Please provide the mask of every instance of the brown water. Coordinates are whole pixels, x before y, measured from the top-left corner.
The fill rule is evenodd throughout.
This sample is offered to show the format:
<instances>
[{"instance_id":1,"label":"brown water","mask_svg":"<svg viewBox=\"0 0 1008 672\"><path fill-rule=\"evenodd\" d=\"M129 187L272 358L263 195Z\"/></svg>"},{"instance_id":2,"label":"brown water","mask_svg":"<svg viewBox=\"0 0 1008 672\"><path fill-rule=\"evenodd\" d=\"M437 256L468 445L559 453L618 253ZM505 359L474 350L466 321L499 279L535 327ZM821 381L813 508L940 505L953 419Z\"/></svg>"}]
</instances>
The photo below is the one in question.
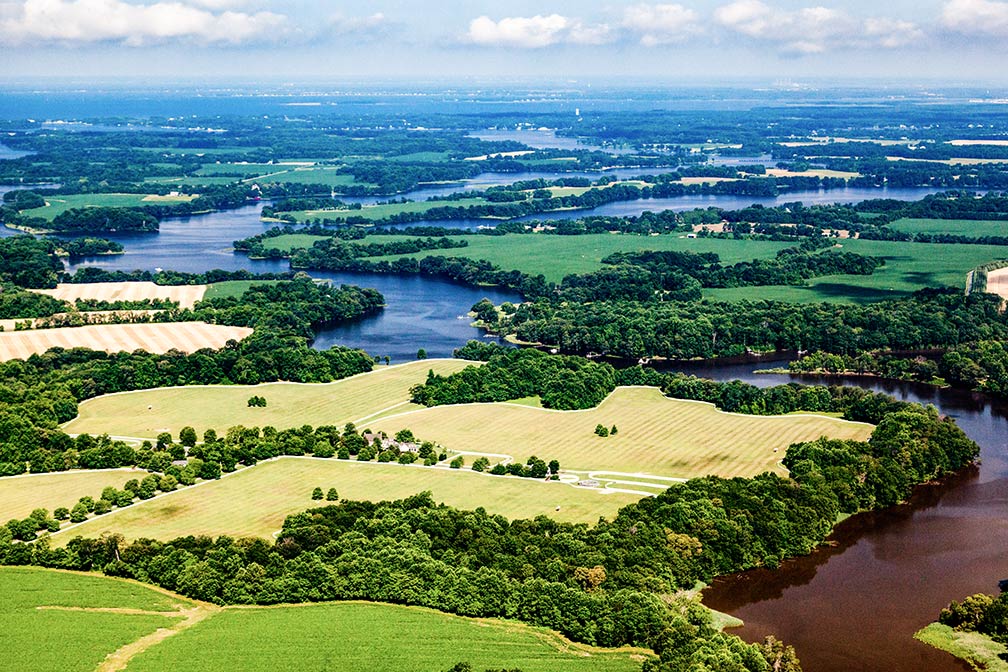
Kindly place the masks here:
<instances>
[{"instance_id":1,"label":"brown water","mask_svg":"<svg viewBox=\"0 0 1008 672\"><path fill-rule=\"evenodd\" d=\"M838 526L825 546L810 556L792 560L773 570L755 570L718 579L704 593L704 604L743 619L746 626L732 631L748 641L758 641L770 633L795 646L805 672L940 672L971 669L964 663L914 640L913 633L934 619L947 602L978 592L997 593L997 581L1008 576L1008 404L967 393L847 377L843 381L912 401L935 404L941 411L952 416L981 447L982 464L939 485L921 486L907 505L885 511L855 516ZM697 374L723 379L742 379L762 386L791 380L786 376L753 376L751 364L705 368Z\"/></svg>"}]
</instances>

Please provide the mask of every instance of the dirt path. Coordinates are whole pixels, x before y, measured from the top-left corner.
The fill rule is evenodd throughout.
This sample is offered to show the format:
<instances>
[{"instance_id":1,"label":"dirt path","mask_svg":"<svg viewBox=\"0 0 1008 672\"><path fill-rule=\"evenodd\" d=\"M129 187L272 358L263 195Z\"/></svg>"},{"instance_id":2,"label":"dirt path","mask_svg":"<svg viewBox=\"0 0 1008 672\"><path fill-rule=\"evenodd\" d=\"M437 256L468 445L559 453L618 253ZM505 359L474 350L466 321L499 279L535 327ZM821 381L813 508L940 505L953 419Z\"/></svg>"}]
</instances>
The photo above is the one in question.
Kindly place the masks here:
<instances>
[{"instance_id":1,"label":"dirt path","mask_svg":"<svg viewBox=\"0 0 1008 672\"><path fill-rule=\"evenodd\" d=\"M219 612L221 608L207 604L198 604L193 606L172 611L154 611L126 608L98 608L42 606L36 608L43 610L80 611L84 612L160 616L171 618L182 617L177 623L169 627L163 627L137 640L126 644L108 655L102 663L96 668L96 672L118 672L125 669L133 658L158 643L168 638L194 626Z\"/></svg>"}]
</instances>

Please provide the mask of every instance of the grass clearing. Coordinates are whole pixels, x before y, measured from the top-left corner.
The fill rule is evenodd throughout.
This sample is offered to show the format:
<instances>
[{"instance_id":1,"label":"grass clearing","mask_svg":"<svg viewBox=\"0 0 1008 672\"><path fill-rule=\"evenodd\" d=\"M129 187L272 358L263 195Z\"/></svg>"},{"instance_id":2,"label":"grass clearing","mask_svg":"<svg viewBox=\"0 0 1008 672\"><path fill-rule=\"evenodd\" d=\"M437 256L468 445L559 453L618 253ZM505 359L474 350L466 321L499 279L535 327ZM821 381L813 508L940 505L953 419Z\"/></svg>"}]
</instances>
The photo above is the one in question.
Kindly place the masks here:
<instances>
[{"instance_id":1,"label":"grass clearing","mask_svg":"<svg viewBox=\"0 0 1008 672\"><path fill-rule=\"evenodd\" d=\"M158 203L175 203L188 202L195 197L188 195L164 196L148 194L94 193L94 194L47 195L47 206L24 211L26 215L43 218L51 221L58 215L72 208L97 207L140 207L151 204L150 197L158 198Z\"/></svg>"},{"instance_id":2,"label":"grass clearing","mask_svg":"<svg viewBox=\"0 0 1008 672\"><path fill-rule=\"evenodd\" d=\"M88 470L0 477L0 520L5 521L15 518L24 519L36 508L46 508L50 513L59 507L71 508L82 496L91 496L97 499L104 487L109 486L120 488L130 479L141 479L148 473L142 470L124 469Z\"/></svg>"},{"instance_id":3,"label":"grass clearing","mask_svg":"<svg viewBox=\"0 0 1008 672\"><path fill-rule=\"evenodd\" d=\"M779 250L792 245L787 242L706 238L685 238L677 234L653 236L644 236L628 234L598 234L574 236L561 236L546 234L511 234L502 236L467 236L451 237L466 240L469 244L467 248L423 251L416 254L375 257L374 261L395 259L400 256L420 258L431 255L485 259L507 270L517 270L534 275L543 274L548 281L559 282L565 275L590 273L603 267L601 260L612 253L644 250L714 252L720 255L722 263L729 264L756 258L773 258Z\"/></svg>"},{"instance_id":4,"label":"grass clearing","mask_svg":"<svg viewBox=\"0 0 1008 672\"><path fill-rule=\"evenodd\" d=\"M990 672L1008 672L1008 663L998 655L1008 652L1008 648L986 636L975 632L960 632L939 623L932 623L916 633L914 638L933 647L947 652L966 661L975 669Z\"/></svg>"},{"instance_id":5,"label":"grass clearing","mask_svg":"<svg viewBox=\"0 0 1008 672\"><path fill-rule=\"evenodd\" d=\"M154 353L163 353L175 349L185 352L193 352L202 348L219 348L224 346L229 339L240 340L253 333L249 328L207 324L203 322L178 322L172 323L107 324L0 333L0 361L26 358L32 354L40 354L54 347L70 348L83 347L110 352L131 352L138 349Z\"/></svg>"},{"instance_id":6,"label":"grass clearing","mask_svg":"<svg viewBox=\"0 0 1008 672\"><path fill-rule=\"evenodd\" d=\"M389 416L370 423L371 428L392 434L402 428L410 428L416 436L436 440L451 450L509 454L522 463L531 455L560 461L562 471L603 473L602 479L657 481L662 490L669 485L653 477L687 478L705 475L752 476L768 470L785 473L779 462L789 444L825 436L847 439L867 439L872 426L812 415L750 416L723 413L710 404L665 398L657 388L618 388L596 408L582 411L553 411L515 404L470 404L427 408ZM602 438L594 435L595 425L618 426L618 435Z\"/></svg>"},{"instance_id":7,"label":"grass clearing","mask_svg":"<svg viewBox=\"0 0 1008 672\"><path fill-rule=\"evenodd\" d=\"M463 618L421 608L368 603L347 602L299 606L228 608L203 623L135 657L127 672L160 672L177 669L181 660L191 672L226 670L258 671L335 670L342 672L439 672L461 661L471 662L475 670L519 667L526 672L638 672L645 651L626 648L615 650L596 649L571 643L550 631L504 620Z\"/></svg>"},{"instance_id":8,"label":"grass clearing","mask_svg":"<svg viewBox=\"0 0 1008 672\"><path fill-rule=\"evenodd\" d=\"M153 438L163 430L175 433L184 426L192 425L200 436L209 427L221 432L234 425L259 426L271 425L279 429L304 425L343 424L360 420L392 406L402 410L409 405L409 387L424 382L428 369L445 375L462 369L472 362L432 359L389 367L380 367L373 372L326 384L268 383L256 386L192 386L139 391L102 396L81 403L78 417L63 426L67 432ZM247 401L252 394L264 396L269 404L266 408L248 408Z\"/></svg>"},{"instance_id":9,"label":"grass clearing","mask_svg":"<svg viewBox=\"0 0 1008 672\"><path fill-rule=\"evenodd\" d=\"M950 234L974 237L989 236L1008 236L1008 221L969 220L951 219L924 219L902 218L889 225L894 230L912 233L941 234ZM1008 256L1007 250L1004 256Z\"/></svg>"},{"instance_id":10,"label":"grass clearing","mask_svg":"<svg viewBox=\"0 0 1008 672\"><path fill-rule=\"evenodd\" d=\"M295 233L296 234L287 234L262 240L264 249L275 249L285 253L290 253L293 249L306 248L311 248L315 242L323 240L329 240L330 236L325 236Z\"/></svg>"},{"instance_id":11,"label":"grass clearing","mask_svg":"<svg viewBox=\"0 0 1008 672\"><path fill-rule=\"evenodd\" d=\"M32 290L72 304L78 299L92 299L112 302L121 300L126 301L165 299L178 302L181 308L192 308L196 302L202 299L207 289L206 285L161 286L151 282L110 282L106 283L60 283L56 288Z\"/></svg>"},{"instance_id":12,"label":"grass clearing","mask_svg":"<svg viewBox=\"0 0 1008 672\"><path fill-rule=\"evenodd\" d=\"M177 610L193 605L183 598L174 598L154 589L132 582L76 573L34 568L5 567L0 569L0 628L3 633L4 668L21 672L89 672L104 669L103 662L123 647L155 632L178 624L182 614Z\"/></svg>"},{"instance_id":13,"label":"grass clearing","mask_svg":"<svg viewBox=\"0 0 1008 672\"><path fill-rule=\"evenodd\" d=\"M269 538L280 529L286 516L327 503L311 500L312 487L336 488L342 499L374 501L400 499L429 490L436 501L464 509L482 508L515 520L545 515L560 521L594 523L600 516L613 517L620 508L640 499L640 495L575 488L563 483L481 474L467 468L459 470L421 466L306 457L282 457L231 473L216 481L206 482L99 516L55 535L54 540L64 544L75 536L96 537L105 532L119 532L129 539L148 537L167 540L191 534L242 536Z\"/></svg>"},{"instance_id":14,"label":"grass clearing","mask_svg":"<svg viewBox=\"0 0 1008 672\"><path fill-rule=\"evenodd\" d=\"M240 297L250 288L254 286L275 284L282 281L258 280L235 280L215 283L208 285L203 298L207 299L228 298L236 298Z\"/></svg>"}]
</instances>

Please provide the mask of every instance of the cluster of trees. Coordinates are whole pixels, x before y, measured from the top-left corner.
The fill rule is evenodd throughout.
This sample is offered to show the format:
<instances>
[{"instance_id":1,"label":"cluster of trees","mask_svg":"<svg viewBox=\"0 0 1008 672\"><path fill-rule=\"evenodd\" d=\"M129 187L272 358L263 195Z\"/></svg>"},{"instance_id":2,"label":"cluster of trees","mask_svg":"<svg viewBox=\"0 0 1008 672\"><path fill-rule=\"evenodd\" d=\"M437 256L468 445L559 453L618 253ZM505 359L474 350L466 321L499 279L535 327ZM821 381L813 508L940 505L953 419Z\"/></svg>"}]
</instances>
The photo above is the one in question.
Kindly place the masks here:
<instances>
[{"instance_id":1,"label":"cluster of trees","mask_svg":"<svg viewBox=\"0 0 1008 672\"><path fill-rule=\"evenodd\" d=\"M55 254L56 248L52 240L38 239L30 235L19 235L0 239L0 281L24 288L50 288L55 287L63 270L63 264Z\"/></svg>"},{"instance_id":2,"label":"cluster of trees","mask_svg":"<svg viewBox=\"0 0 1008 672\"><path fill-rule=\"evenodd\" d=\"M532 396L540 396L544 407L558 409L582 409L596 406L616 387L617 373L611 365L571 356L551 356L534 349L503 349L498 353L488 358L483 366L470 366L458 372L445 376L429 372L425 383L411 388L411 398L414 403L430 406L461 403L503 401Z\"/></svg>"},{"instance_id":3,"label":"cluster of trees","mask_svg":"<svg viewBox=\"0 0 1008 672\"><path fill-rule=\"evenodd\" d=\"M748 351L819 350L840 354L855 354L866 350L944 348L980 340L1003 339L1008 335L1008 317L1000 311L1000 298L985 294L962 295L961 290L922 290L907 298L861 305L823 304L794 304L766 301L733 303L597 301L591 304L558 303L542 300L518 306L514 314L501 316L500 330L526 342L547 344L567 353L600 353L635 359L647 356L659 356L675 359L703 358L739 355Z\"/></svg>"},{"instance_id":4,"label":"cluster of trees","mask_svg":"<svg viewBox=\"0 0 1008 672\"><path fill-rule=\"evenodd\" d=\"M138 209L100 206L102 207L71 208L59 214L49 223L40 228L56 232L82 232L87 233L110 232L157 232L160 224L157 218Z\"/></svg>"},{"instance_id":5,"label":"cluster of trees","mask_svg":"<svg viewBox=\"0 0 1008 672\"><path fill-rule=\"evenodd\" d=\"M125 250L120 243L101 238L86 237L71 239L59 239L55 241L57 246L57 254L64 255L72 259L83 257L100 255L121 254Z\"/></svg>"},{"instance_id":6,"label":"cluster of trees","mask_svg":"<svg viewBox=\"0 0 1008 672\"><path fill-rule=\"evenodd\" d=\"M266 398L260 395L254 395L247 400L247 407L265 408L267 406L267 402Z\"/></svg>"},{"instance_id":7,"label":"cluster of trees","mask_svg":"<svg viewBox=\"0 0 1008 672\"><path fill-rule=\"evenodd\" d=\"M1004 341L988 340L976 343L956 346L942 353L937 353L927 356L903 357L885 352L864 352L848 355L839 355L827 353L811 353L789 364L789 370L795 373L851 373L938 384L953 384L975 390L1004 396L1008 394L1008 346Z\"/></svg>"},{"instance_id":8,"label":"cluster of trees","mask_svg":"<svg viewBox=\"0 0 1008 672\"><path fill-rule=\"evenodd\" d=\"M525 463L513 462L507 464L499 463L493 466L488 472L494 475L510 475L527 478L558 480L560 465L559 460L553 459L548 462L535 456L530 456ZM473 462L473 470L484 472L489 465L489 459L482 457Z\"/></svg>"},{"instance_id":9,"label":"cluster of trees","mask_svg":"<svg viewBox=\"0 0 1008 672\"><path fill-rule=\"evenodd\" d=\"M939 622L959 631L976 632L986 635L998 642L1008 645L1008 593L1003 592L996 597L982 593L966 597L961 602L953 601L947 607L942 609L939 616ZM1005 654L1000 655L1005 659Z\"/></svg>"}]
</instances>

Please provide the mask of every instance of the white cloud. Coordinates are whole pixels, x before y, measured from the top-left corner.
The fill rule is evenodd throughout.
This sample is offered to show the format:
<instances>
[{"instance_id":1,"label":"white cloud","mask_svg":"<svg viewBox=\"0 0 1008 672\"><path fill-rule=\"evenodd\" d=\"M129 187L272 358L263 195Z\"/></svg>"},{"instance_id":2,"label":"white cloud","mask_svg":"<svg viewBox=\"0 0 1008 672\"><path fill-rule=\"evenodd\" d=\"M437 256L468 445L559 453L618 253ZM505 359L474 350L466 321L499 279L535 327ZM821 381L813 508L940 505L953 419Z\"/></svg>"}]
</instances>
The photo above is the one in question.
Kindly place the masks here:
<instances>
[{"instance_id":1,"label":"white cloud","mask_svg":"<svg viewBox=\"0 0 1008 672\"><path fill-rule=\"evenodd\" d=\"M546 16L540 15L529 17L508 17L495 21L486 16L481 16L471 21L466 38L468 42L485 46L502 46L524 48L540 48L560 44L582 44L595 45L611 42L613 37L611 28L606 24L585 24L579 20L556 14Z\"/></svg>"},{"instance_id":2,"label":"white cloud","mask_svg":"<svg viewBox=\"0 0 1008 672\"><path fill-rule=\"evenodd\" d=\"M797 55L819 54L838 48L899 48L921 40L925 37L924 33L915 23L886 17L856 18L843 11L822 6L806 7L791 11L770 6L760 0L738 0L715 10L714 19L721 26L752 38L776 44L782 53Z\"/></svg>"},{"instance_id":3,"label":"white cloud","mask_svg":"<svg viewBox=\"0 0 1008 672\"><path fill-rule=\"evenodd\" d=\"M661 4L655 5L639 4L627 8L624 13L622 26L631 33L639 36L639 42L645 46L652 46L683 41L692 34L698 32L697 13L679 4Z\"/></svg>"},{"instance_id":4,"label":"white cloud","mask_svg":"<svg viewBox=\"0 0 1008 672\"><path fill-rule=\"evenodd\" d=\"M992 0L951 0L944 5L942 13L942 22L945 27L964 34L983 35L997 37L1008 38L1008 2L1004 2Z\"/></svg>"},{"instance_id":5,"label":"white cloud","mask_svg":"<svg viewBox=\"0 0 1008 672\"><path fill-rule=\"evenodd\" d=\"M182 39L189 39L205 43L239 44L274 34L285 26L286 17L267 11L252 13L230 11L216 12L173 0L136 5L118 0L26 0L8 9L0 20L0 42L12 44L43 42L81 43L116 42L131 46ZM218 0L209 0L219 5L226 4Z\"/></svg>"},{"instance_id":6,"label":"white cloud","mask_svg":"<svg viewBox=\"0 0 1008 672\"><path fill-rule=\"evenodd\" d=\"M384 32L394 24L380 11L370 15L361 17L347 17L341 14L337 14L330 17L328 28L330 33L345 35L352 34L373 36Z\"/></svg>"}]
</instances>

